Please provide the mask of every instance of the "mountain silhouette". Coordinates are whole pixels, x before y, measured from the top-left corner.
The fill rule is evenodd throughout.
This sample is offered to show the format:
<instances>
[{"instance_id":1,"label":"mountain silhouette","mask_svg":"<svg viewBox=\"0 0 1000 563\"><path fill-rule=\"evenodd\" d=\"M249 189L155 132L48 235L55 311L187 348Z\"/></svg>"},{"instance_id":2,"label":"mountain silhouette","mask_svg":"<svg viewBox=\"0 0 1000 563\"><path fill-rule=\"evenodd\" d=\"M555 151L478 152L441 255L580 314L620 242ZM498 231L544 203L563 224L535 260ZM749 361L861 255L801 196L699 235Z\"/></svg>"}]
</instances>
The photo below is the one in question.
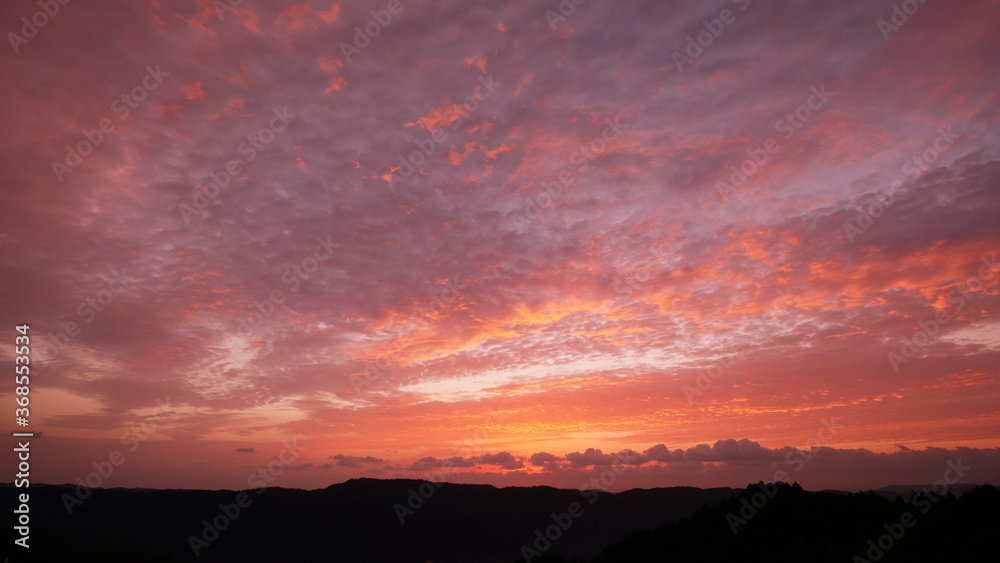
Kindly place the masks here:
<instances>
[{"instance_id":1,"label":"mountain silhouette","mask_svg":"<svg viewBox=\"0 0 1000 563\"><path fill-rule=\"evenodd\" d=\"M915 487L891 500L881 491L855 493L803 491L798 485L762 484L750 485L738 495L702 508L691 517L653 531L642 531L607 549L591 563L686 561L714 562L751 561L869 562L996 561L997 555L994 537L999 524L1000 490L990 485L971 488L963 487L961 498L950 492L940 495L934 494L931 486Z\"/></svg>"},{"instance_id":2,"label":"mountain silhouette","mask_svg":"<svg viewBox=\"0 0 1000 563\"><path fill-rule=\"evenodd\" d=\"M562 515L576 502L584 511L546 551L545 555L585 559L597 556L603 548L640 530L660 527L688 516L705 504L731 497L738 489L677 487L611 493L557 489L549 487L494 487L489 485L437 484L419 480L354 479L319 490L269 488L244 491L243 507L239 507L237 491L97 489L68 515L65 495L73 496L76 486L31 486L31 555L46 561L208 562L301 561L436 563L461 562L507 563L521 559L521 546L536 542L536 531L554 525L552 515ZM11 550L15 532L8 526L3 550L24 561L23 553ZM5 484L12 497L17 490Z\"/></svg>"},{"instance_id":3,"label":"mountain silhouette","mask_svg":"<svg viewBox=\"0 0 1000 563\"><path fill-rule=\"evenodd\" d=\"M76 486L31 486L31 550L11 546L18 533L6 526L3 554L12 561L65 561L114 563L299 561L432 563L547 563L686 561L877 561L868 556L869 544L894 531L899 535L877 560L881 563L897 561L985 560L978 555L997 528L1000 493L994 486L984 486L932 498L914 486L915 497L893 490L894 500L879 493L807 492L797 485L757 483L744 489L679 487L631 490L618 493L556 489L549 487L495 487L487 485L436 484L417 480L355 479L318 490L273 488L230 491L122 489L95 489L81 503L73 502ZM899 522L907 511L916 519L909 527ZM0 486L13 496L21 491L8 484Z\"/></svg>"}]
</instances>

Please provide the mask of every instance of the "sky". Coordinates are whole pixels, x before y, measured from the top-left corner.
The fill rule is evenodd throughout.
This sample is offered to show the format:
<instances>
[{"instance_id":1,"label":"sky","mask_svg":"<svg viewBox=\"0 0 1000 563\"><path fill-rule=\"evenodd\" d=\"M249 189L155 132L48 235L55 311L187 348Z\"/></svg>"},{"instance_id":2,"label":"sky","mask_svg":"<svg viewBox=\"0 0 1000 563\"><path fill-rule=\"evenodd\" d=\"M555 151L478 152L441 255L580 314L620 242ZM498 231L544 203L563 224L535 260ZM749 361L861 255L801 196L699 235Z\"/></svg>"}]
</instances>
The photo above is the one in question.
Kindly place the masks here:
<instances>
[{"instance_id":1,"label":"sky","mask_svg":"<svg viewBox=\"0 0 1000 563\"><path fill-rule=\"evenodd\" d=\"M734 486L786 476L808 488L855 489L937 481L958 463L961 483L1000 482L1000 81L997 1L785 1L496 1L156 0L58 4L19 0L0 6L3 33L0 240L0 363L15 366L15 325L30 325L30 424L33 440L32 482L126 487L240 489L264 468L268 483L311 489L359 477L432 479L509 486L603 487ZM14 409L15 383L7 381L0 401Z\"/></svg>"}]
</instances>

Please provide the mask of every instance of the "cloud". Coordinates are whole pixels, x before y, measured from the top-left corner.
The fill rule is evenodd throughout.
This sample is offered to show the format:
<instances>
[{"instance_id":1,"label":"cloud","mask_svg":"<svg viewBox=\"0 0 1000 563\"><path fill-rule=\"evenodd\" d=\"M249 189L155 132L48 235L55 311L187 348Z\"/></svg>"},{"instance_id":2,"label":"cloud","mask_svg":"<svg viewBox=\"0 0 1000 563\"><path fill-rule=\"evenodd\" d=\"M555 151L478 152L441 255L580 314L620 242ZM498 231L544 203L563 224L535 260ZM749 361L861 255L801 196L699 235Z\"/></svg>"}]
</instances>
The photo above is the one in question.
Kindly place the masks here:
<instances>
[{"instance_id":1,"label":"cloud","mask_svg":"<svg viewBox=\"0 0 1000 563\"><path fill-rule=\"evenodd\" d=\"M530 456L530 464L537 466L541 466L545 464L561 460L562 458L546 452L538 452Z\"/></svg>"},{"instance_id":2,"label":"cloud","mask_svg":"<svg viewBox=\"0 0 1000 563\"><path fill-rule=\"evenodd\" d=\"M383 463L384 460L370 456L359 457L340 454L332 455L328 459L336 460L336 465L346 467L350 467L354 468L358 467L362 464L368 464Z\"/></svg>"},{"instance_id":3,"label":"cloud","mask_svg":"<svg viewBox=\"0 0 1000 563\"><path fill-rule=\"evenodd\" d=\"M433 456L426 456L421 458L420 458L415 462L406 467L406 470L411 471L419 471L438 470L442 468L443 461Z\"/></svg>"},{"instance_id":4,"label":"cloud","mask_svg":"<svg viewBox=\"0 0 1000 563\"><path fill-rule=\"evenodd\" d=\"M751 3L734 26L681 71L671 60L707 16L700 2L587 3L553 33L535 6L490 0L465 10L463 2L414 3L348 62L339 48L385 1L244 3L221 19L208 2L108 0L108 10L73 13L73 26L42 31L5 62L7 133L0 141L0 176L10 189L1 208L0 311L31 322L32 370L44 375L52 409L36 429L66 442L43 475L52 482L72 482L66 468L90 464L92 441L151 426L157 398L172 405L143 444L145 486L241 485L224 456L271 451L275 429L325 453L329 443L356 454L326 460L343 469L486 471L500 483L521 468L573 487L579 474L629 459L629 473L724 484L783 462L793 444L802 449L819 418L835 414L852 423L837 440L864 446L984 443L997 413L1000 349L991 320L1000 315L1000 274L959 292L999 249L1000 77L994 70L1000 39L981 30L1000 10L995 2L929 3L886 42L874 24L889 13L881 3ZM165 470L187 462L170 444L222 441L209 473ZM716 189L773 136L779 146L727 202ZM901 478L914 475L881 454L821 450L802 472L839 460L874 461ZM53 169L71 150L101 133L97 147L58 179ZM811 117L788 138L774 124L803 106ZM886 356L925 331L937 326L895 369ZM393 193L384 179L396 166L415 169ZM419 451L436 457L375 462L388 451ZM818 111L803 105L821 84L833 95ZM124 115L110 105L135 91L144 97ZM303 486L323 486L334 472L302 472ZM169 73L155 89L141 90L148 68ZM475 439L478 451L456 456L448 447ZM486 98L480 79L486 70L500 85ZM604 132L617 117L625 129L614 139ZM482 425L490 412L504 412L506 423ZM454 111L480 88L475 109ZM296 115L278 131L275 111Z\"/></svg>"},{"instance_id":5,"label":"cloud","mask_svg":"<svg viewBox=\"0 0 1000 563\"><path fill-rule=\"evenodd\" d=\"M685 460L707 462L772 459L773 455L771 450L761 447L759 443L744 439L738 440L729 439L716 441L712 446L700 444L685 451L684 456Z\"/></svg>"},{"instance_id":6,"label":"cloud","mask_svg":"<svg viewBox=\"0 0 1000 563\"><path fill-rule=\"evenodd\" d=\"M514 456L508 452L504 451L496 454L485 454L476 458L481 463L487 465L496 465L501 467L504 469L520 469L524 467L523 460Z\"/></svg>"},{"instance_id":7,"label":"cloud","mask_svg":"<svg viewBox=\"0 0 1000 563\"><path fill-rule=\"evenodd\" d=\"M463 468L474 467L478 462L474 459L467 459L463 457L459 456L448 458L447 463L450 463L452 467Z\"/></svg>"},{"instance_id":8,"label":"cloud","mask_svg":"<svg viewBox=\"0 0 1000 563\"><path fill-rule=\"evenodd\" d=\"M604 466L611 466L615 461L615 456L608 454L603 454L600 449L588 448L584 453L576 452L566 454L565 458L575 467Z\"/></svg>"},{"instance_id":9,"label":"cloud","mask_svg":"<svg viewBox=\"0 0 1000 563\"><path fill-rule=\"evenodd\" d=\"M680 449L670 450L663 444L658 444L646 450L642 453L649 459L655 461L664 462L683 461L684 457L684 451Z\"/></svg>"},{"instance_id":10,"label":"cloud","mask_svg":"<svg viewBox=\"0 0 1000 563\"><path fill-rule=\"evenodd\" d=\"M529 459L530 463L534 466L540 466L546 471L555 471L559 469L562 458L553 454L545 452L537 452L539 453L532 454Z\"/></svg>"},{"instance_id":11,"label":"cloud","mask_svg":"<svg viewBox=\"0 0 1000 563\"><path fill-rule=\"evenodd\" d=\"M305 463L297 466L285 466L284 469L292 471L307 471L313 468L315 464L309 463Z\"/></svg>"},{"instance_id":12,"label":"cloud","mask_svg":"<svg viewBox=\"0 0 1000 563\"><path fill-rule=\"evenodd\" d=\"M684 485L704 487L729 486L733 484L781 480L798 483L813 490L832 488L855 490L903 484L923 484L935 482L949 470L948 479L960 479L964 483L989 482L990 476L1000 472L1000 448L938 448L910 449L881 453L862 448L839 448L813 445L766 448L751 440L726 439L689 448L670 450L662 444L654 445L640 454L628 449L609 455L596 448L568 454L563 458L542 451L528 457L531 467L542 467L543 471L526 474L518 471L481 473L473 470L462 472L446 471L448 481L477 483L486 478L502 483L524 485L547 484L570 488L590 486L607 471L613 471L616 476L615 490ZM507 470L522 469L513 461L522 459L508 452L489 457L497 467ZM432 469L443 469L436 463ZM504 468L500 461L510 464Z\"/></svg>"}]
</instances>

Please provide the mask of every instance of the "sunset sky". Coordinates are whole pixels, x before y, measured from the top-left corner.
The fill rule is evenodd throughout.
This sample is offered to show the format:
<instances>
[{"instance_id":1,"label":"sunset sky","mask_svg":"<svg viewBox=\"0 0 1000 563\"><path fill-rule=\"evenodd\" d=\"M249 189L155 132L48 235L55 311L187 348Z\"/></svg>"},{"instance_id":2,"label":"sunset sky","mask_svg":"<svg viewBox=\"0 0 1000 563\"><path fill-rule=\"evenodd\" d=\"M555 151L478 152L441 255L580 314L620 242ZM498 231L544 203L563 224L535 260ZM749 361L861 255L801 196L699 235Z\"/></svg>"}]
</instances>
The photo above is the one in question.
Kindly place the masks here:
<instances>
[{"instance_id":1,"label":"sunset sky","mask_svg":"<svg viewBox=\"0 0 1000 563\"><path fill-rule=\"evenodd\" d=\"M248 488L248 477L290 447L296 450L274 484L312 489L355 477L422 478L445 472L451 482L581 487L619 460L629 458L611 490L660 486L742 486L784 471L807 488L856 489L939 480L954 460L969 466L964 483L1000 482L1000 3L990 0L796 2L755 0L509 1L147 0L67 3L50 17L36 1L16 0L1 5L3 126L0 148L0 364L14 366L15 325L30 324L31 368L32 483L73 483L118 450L125 458L102 487ZM15 382L9 379L0 394L13 420Z\"/></svg>"}]
</instances>

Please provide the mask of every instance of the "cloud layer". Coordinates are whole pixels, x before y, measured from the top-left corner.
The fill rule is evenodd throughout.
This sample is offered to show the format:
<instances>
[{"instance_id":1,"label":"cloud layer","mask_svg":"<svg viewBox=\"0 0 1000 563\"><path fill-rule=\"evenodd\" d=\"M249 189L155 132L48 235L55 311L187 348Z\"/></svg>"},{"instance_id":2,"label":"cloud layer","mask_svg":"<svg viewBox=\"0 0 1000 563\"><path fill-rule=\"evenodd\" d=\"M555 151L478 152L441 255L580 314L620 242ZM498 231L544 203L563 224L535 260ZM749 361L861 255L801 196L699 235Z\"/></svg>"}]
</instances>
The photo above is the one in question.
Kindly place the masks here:
<instances>
[{"instance_id":1,"label":"cloud layer","mask_svg":"<svg viewBox=\"0 0 1000 563\"><path fill-rule=\"evenodd\" d=\"M893 2L827 3L716 1L584 3L564 19L547 14L558 2L246 2L225 11L209 0L67 4L29 39L22 29L38 5L26 0L0 6L3 28L21 36L4 55L5 100L0 219L0 309L7 326L32 325L33 427L55 442L45 480L71 482L131 429L160 414L137 453L176 471L121 470L135 486L236 486L252 454L265 466L276 444L296 437L312 470L285 477L307 487L371 471L391 475L431 470L446 460L490 482L568 483L559 474L603 468L624 451L652 483L744 482L816 436L825 418L842 425L817 455L866 483L869 463L896 482L909 478L898 443L925 457L932 476L944 449L971 448L989 460L999 442L1000 266L997 36L987 24L1000 16L996 2L927 3L893 31ZM13 363L10 347L0 349L0 361Z\"/></svg>"}]
</instances>

